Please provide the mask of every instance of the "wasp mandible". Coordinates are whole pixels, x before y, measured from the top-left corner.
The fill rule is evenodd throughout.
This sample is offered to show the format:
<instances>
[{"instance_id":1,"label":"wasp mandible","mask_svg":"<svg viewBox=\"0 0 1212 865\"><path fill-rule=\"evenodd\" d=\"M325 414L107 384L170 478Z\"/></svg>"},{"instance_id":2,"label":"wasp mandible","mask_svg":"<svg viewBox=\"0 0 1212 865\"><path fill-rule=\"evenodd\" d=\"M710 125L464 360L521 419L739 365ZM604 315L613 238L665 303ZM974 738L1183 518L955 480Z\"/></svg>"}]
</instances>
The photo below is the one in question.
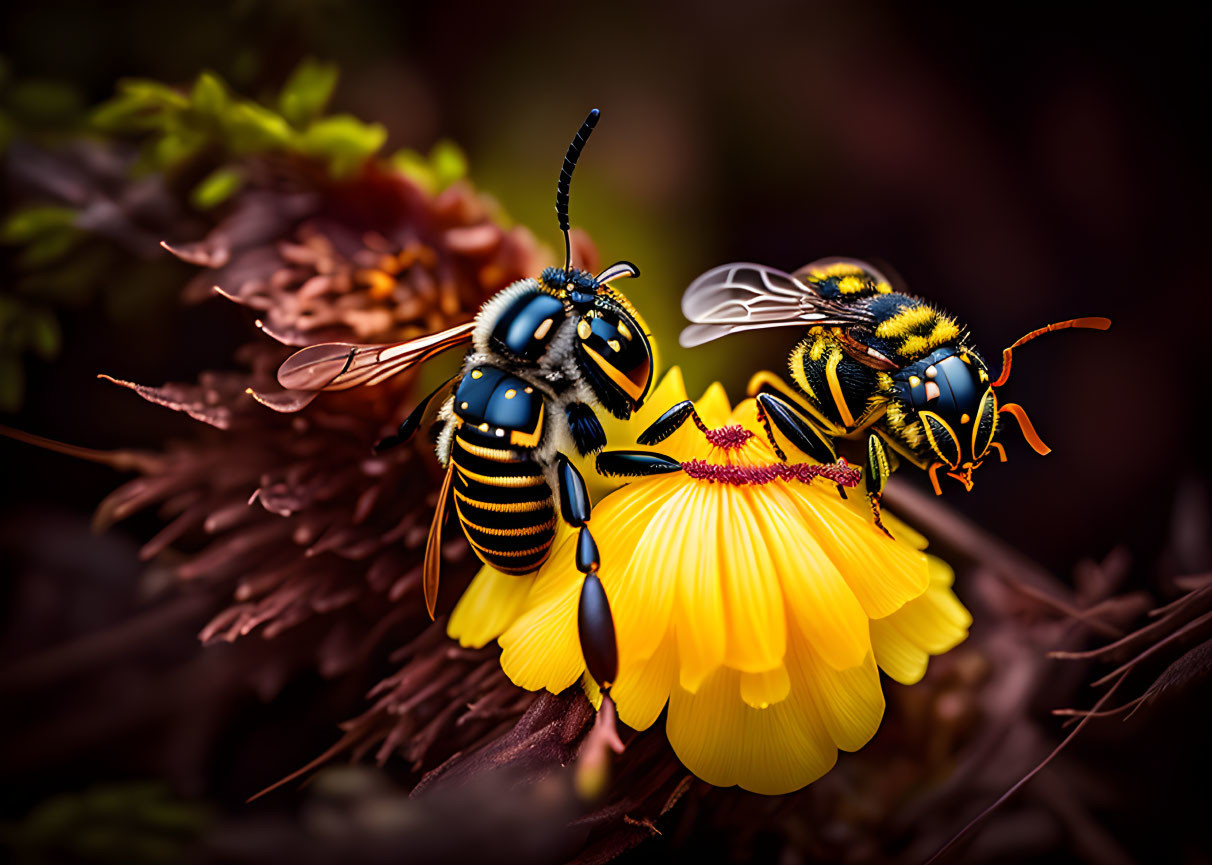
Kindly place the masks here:
<instances>
[{"instance_id":1,"label":"wasp mandible","mask_svg":"<svg viewBox=\"0 0 1212 865\"><path fill-rule=\"evenodd\" d=\"M286 360L278 371L278 382L288 390L333 391L381 381L448 349L471 341L460 371L420 402L392 437L377 444L378 450L408 442L427 421L436 403L437 456L446 471L429 534L423 568L424 595L430 617L434 616L439 580L441 534L450 497L469 545L483 563L509 574L532 574L549 558L558 518L579 531L575 565L584 576L578 606L579 640L588 671L605 691L617 675L617 650L612 613L599 577L599 552L589 528L591 504L584 479L566 454L573 446L583 457L601 450L608 442L593 407L599 405L622 420L641 406L653 379L653 353L639 315L612 281L640 275L637 267L623 260L594 275L572 266L568 210L570 181L580 153L597 123L600 112L591 110L569 147L558 178L556 212L565 243L565 264L509 285L483 304L474 321L408 342L378 345L322 344L303 349Z\"/></svg>"}]
</instances>

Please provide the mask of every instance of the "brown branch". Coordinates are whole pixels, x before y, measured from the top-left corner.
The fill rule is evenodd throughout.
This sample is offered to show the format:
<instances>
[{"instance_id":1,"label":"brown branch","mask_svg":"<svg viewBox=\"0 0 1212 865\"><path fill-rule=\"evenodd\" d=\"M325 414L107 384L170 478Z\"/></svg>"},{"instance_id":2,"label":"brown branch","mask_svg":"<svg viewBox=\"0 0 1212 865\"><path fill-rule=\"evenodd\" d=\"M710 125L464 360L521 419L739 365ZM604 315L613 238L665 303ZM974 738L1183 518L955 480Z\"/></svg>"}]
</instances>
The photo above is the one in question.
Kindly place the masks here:
<instances>
[{"instance_id":1,"label":"brown branch","mask_svg":"<svg viewBox=\"0 0 1212 865\"><path fill-rule=\"evenodd\" d=\"M1106 635L1117 638L1122 635L1122 630L1077 607L1066 598L1067 590L1044 569L1024 555L953 510L896 478L891 478L883 498L896 514L924 532L941 540L957 552L988 569L1010 587L1073 618Z\"/></svg>"}]
</instances>

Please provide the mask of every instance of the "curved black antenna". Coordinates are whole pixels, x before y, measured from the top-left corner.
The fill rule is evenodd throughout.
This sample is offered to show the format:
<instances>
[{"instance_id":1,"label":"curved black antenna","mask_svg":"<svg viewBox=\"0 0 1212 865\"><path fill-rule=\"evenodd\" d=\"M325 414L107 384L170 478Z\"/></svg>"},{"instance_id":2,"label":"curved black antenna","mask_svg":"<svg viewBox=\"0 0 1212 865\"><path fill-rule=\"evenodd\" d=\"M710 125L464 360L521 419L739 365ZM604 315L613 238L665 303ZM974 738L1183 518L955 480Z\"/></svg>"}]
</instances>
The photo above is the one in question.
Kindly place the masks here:
<instances>
[{"instance_id":1,"label":"curved black antenna","mask_svg":"<svg viewBox=\"0 0 1212 865\"><path fill-rule=\"evenodd\" d=\"M569 191L572 174L582 150L598 121L600 112L595 107L589 113L570 145L564 159L557 185L557 194L556 209L560 228L564 235L566 251L565 272L571 272L571 252L568 209L569 201Z\"/></svg>"}]
</instances>

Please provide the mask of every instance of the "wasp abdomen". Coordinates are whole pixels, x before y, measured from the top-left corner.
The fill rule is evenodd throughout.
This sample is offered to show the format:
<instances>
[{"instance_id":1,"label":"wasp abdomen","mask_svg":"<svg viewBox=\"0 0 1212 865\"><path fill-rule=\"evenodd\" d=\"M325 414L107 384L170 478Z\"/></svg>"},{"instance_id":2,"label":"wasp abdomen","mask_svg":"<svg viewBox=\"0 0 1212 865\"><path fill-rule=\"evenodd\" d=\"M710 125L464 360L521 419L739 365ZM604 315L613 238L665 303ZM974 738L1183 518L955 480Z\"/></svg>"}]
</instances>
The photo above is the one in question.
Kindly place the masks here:
<instances>
[{"instance_id":1,"label":"wasp abdomen","mask_svg":"<svg viewBox=\"0 0 1212 865\"><path fill-rule=\"evenodd\" d=\"M452 441L451 459L455 467L454 496L458 518L466 536L480 560L504 572L522 574L533 572L547 559L555 534L555 513L552 494L539 465L529 458L514 460L506 458L510 452L503 450L492 456L486 456L485 452L495 450L468 440L461 428Z\"/></svg>"},{"instance_id":2,"label":"wasp abdomen","mask_svg":"<svg viewBox=\"0 0 1212 865\"><path fill-rule=\"evenodd\" d=\"M455 394L454 413L459 423L452 441L450 458L456 472L453 483L456 508L464 533L480 560L506 573L525 574L536 570L549 555L555 532L555 514L552 493L541 467L530 455L543 433L544 407L542 396L526 381L494 366L476 367L464 377Z\"/></svg>"}]
</instances>

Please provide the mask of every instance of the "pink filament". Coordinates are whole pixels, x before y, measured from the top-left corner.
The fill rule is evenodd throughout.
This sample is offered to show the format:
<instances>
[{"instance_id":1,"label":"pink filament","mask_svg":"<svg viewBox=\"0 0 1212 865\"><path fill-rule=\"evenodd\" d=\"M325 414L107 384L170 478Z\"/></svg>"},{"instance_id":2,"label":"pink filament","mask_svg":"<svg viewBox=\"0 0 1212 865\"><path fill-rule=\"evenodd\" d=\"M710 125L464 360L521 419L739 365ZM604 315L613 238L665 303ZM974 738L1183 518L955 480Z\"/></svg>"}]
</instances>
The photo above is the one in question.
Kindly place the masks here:
<instances>
[{"instance_id":1,"label":"pink filament","mask_svg":"<svg viewBox=\"0 0 1212 865\"><path fill-rule=\"evenodd\" d=\"M857 486L861 476L860 470L842 463L834 464L799 463L789 464L780 463L764 466L722 465L695 459L682 463L682 470L693 479L736 485L765 484L777 480L797 480L805 483L819 477L847 487Z\"/></svg>"},{"instance_id":2,"label":"pink filament","mask_svg":"<svg viewBox=\"0 0 1212 865\"><path fill-rule=\"evenodd\" d=\"M708 442L717 448L734 449L742 447L754 434L749 430L740 425L732 425L704 431L704 435Z\"/></svg>"}]
</instances>

